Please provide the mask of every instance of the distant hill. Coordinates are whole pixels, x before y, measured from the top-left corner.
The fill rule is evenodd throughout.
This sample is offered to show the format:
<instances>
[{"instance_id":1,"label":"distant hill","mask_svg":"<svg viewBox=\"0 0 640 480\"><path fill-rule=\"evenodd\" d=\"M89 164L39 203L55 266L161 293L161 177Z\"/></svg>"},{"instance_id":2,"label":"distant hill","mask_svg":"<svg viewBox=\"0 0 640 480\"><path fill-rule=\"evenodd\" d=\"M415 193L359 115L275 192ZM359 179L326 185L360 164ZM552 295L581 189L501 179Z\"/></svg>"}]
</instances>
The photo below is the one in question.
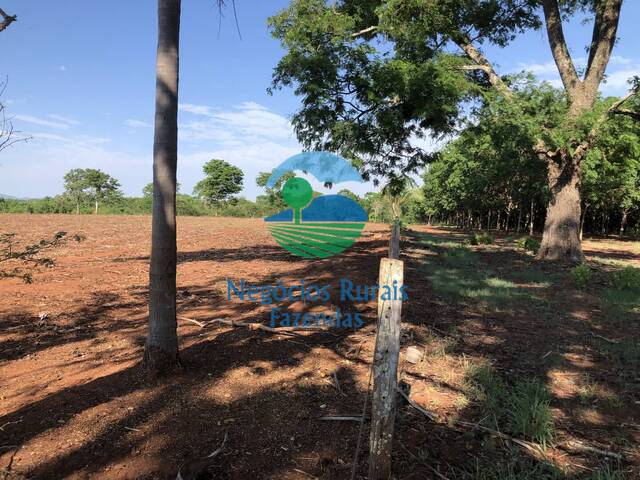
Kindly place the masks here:
<instances>
[{"instance_id":1,"label":"distant hill","mask_svg":"<svg viewBox=\"0 0 640 480\"><path fill-rule=\"evenodd\" d=\"M16 199L18 198L10 195L2 194L1 194L0 192L0 199Z\"/></svg>"}]
</instances>

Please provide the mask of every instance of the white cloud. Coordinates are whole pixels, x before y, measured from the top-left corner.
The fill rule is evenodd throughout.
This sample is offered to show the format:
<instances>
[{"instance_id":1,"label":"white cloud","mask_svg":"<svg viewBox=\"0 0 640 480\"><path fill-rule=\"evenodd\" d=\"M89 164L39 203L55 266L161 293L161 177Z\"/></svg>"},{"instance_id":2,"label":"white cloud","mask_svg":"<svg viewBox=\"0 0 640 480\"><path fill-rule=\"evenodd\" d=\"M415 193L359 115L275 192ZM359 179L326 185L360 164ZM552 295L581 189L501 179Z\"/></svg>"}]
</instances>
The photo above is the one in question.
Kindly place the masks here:
<instances>
[{"instance_id":1,"label":"white cloud","mask_svg":"<svg viewBox=\"0 0 640 480\"><path fill-rule=\"evenodd\" d=\"M4 151L1 160L0 192L20 197L39 197L60 194L63 190L63 174L73 168L97 168L110 174L120 180L126 193L140 195L140 189L152 176L151 155L142 155L113 148L109 139L97 136L73 135L61 135L43 132L29 132L33 139L27 143L20 143Z\"/></svg>"},{"instance_id":2,"label":"white cloud","mask_svg":"<svg viewBox=\"0 0 640 480\"><path fill-rule=\"evenodd\" d=\"M516 71L522 71L522 70L530 72L537 76L541 76L548 75L557 74L557 67L554 61L549 61L544 63L527 63L519 62Z\"/></svg>"},{"instance_id":3,"label":"white cloud","mask_svg":"<svg viewBox=\"0 0 640 480\"><path fill-rule=\"evenodd\" d=\"M125 126L131 127L134 128L150 128L152 125L146 122L134 119L128 119L124 121Z\"/></svg>"},{"instance_id":4,"label":"white cloud","mask_svg":"<svg viewBox=\"0 0 640 480\"><path fill-rule=\"evenodd\" d=\"M80 122L76 120L69 117L64 116L55 114L49 114L48 117L54 120L56 120L60 122L66 123L70 125L76 125L80 124Z\"/></svg>"},{"instance_id":5,"label":"white cloud","mask_svg":"<svg viewBox=\"0 0 640 480\"><path fill-rule=\"evenodd\" d=\"M285 141L293 138L293 130L289 121L284 117L269 110L265 107L254 102L244 102L230 110L218 110L205 105L181 104L180 109L186 112L203 117L199 119L186 121L180 125L180 137L185 140L194 142L207 141L213 141L227 145L240 145L260 139L277 139Z\"/></svg>"},{"instance_id":6,"label":"white cloud","mask_svg":"<svg viewBox=\"0 0 640 480\"><path fill-rule=\"evenodd\" d=\"M198 115L203 115L210 116L213 112L212 108L208 106L200 105L185 103L181 103L179 106L179 110Z\"/></svg>"},{"instance_id":7,"label":"white cloud","mask_svg":"<svg viewBox=\"0 0 640 480\"><path fill-rule=\"evenodd\" d=\"M627 81L636 76L640 76L640 63L630 68L607 73L602 89L605 92L629 90L630 86Z\"/></svg>"},{"instance_id":8,"label":"white cloud","mask_svg":"<svg viewBox=\"0 0 640 480\"><path fill-rule=\"evenodd\" d=\"M34 124L53 128L64 129L68 129L69 127L68 123L56 122L52 121L29 115L18 114L13 116L13 119Z\"/></svg>"}]
</instances>

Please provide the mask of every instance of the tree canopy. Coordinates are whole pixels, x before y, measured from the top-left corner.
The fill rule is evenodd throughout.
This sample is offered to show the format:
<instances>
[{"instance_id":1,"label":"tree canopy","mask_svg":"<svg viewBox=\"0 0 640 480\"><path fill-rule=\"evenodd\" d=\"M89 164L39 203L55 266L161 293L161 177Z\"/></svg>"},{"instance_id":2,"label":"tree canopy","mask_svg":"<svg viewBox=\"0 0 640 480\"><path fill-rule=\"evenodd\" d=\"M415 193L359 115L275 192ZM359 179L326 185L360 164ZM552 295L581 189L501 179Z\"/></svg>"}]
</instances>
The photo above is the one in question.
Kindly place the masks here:
<instances>
[{"instance_id":1,"label":"tree canopy","mask_svg":"<svg viewBox=\"0 0 640 480\"><path fill-rule=\"evenodd\" d=\"M242 190L243 177L244 177L242 170L223 160L218 159L214 159L207 162L203 167L203 171L206 175L204 179L198 182L194 188L194 194L207 202L214 205L229 200L236 194Z\"/></svg>"}]
</instances>

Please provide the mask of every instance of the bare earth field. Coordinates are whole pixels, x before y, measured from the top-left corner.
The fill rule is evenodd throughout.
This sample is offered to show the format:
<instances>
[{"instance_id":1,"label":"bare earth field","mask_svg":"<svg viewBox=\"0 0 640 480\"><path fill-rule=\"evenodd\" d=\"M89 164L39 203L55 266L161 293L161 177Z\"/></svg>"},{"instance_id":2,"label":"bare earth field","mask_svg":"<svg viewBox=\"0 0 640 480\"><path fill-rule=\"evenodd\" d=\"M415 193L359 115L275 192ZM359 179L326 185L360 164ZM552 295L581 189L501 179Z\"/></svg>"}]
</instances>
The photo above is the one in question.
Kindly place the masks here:
<instances>
[{"instance_id":1,"label":"bare earth field","mask_svg":"<svg viewBox=\"0 0 640 480\"><path fill-rule=\"evenodd\" d=\"M59 230L86 235L84 243L69 242L51 253L56 267L35 272L33 285L13 279L0 280L0 479L27 478L171 479L181 467L186 478L257 479L349 479L360 424L350 421L320 421L323 415L360 415L372 357L376 302L340 303L336 290L341 277L363 285L376 284L379 261L387 252L388 226L369 224L360 240L343 255L316 261L297 260L273 241L262 220L201 217L179 217L178 314L204 322L220 318L268 324L270 307L251 302L227 301L227 279L246 280L257 285L311 283L333 286L332 302L319 310L360 312L366 322L364 328L306 332L296 337L210 323L202 327L182 319L178 321L183 368L164 381L149 381L141 363L145 339L150 216L0 215L0 232L14 232L26 242L48 237ZM401 363L401 380L411 387L411 399L437 417L433 422L405 402L399 402L394 447L394 472L397 479L640 478L640 298L610 289L608 274L624 265L640 266L640 243L607 239L585 241L584 250L596 274L586 289L575 288L568 269L538 263L503 235L492 245L463 247L464 234L445 229L417 226L405 233L401 247L410 299L403 305L402 346L417 345L425 354L418 364ZM459 428L455 419L493 427L501 424L472 373L482 366L490 367L508 391L523 380L538 378L549 391L554 435L545 451L531 452L483 430ZM365 478L369 427L366 422L357 478ZM229 437L221 454L208 467L200 460L218 448L226 433ZM297 302L283 306L292 311L307 311L311 306ZM621 477L594 477L602 471L617 471ZM531 477L508 476L529 469Z\"/></svg>"}]
</instances>

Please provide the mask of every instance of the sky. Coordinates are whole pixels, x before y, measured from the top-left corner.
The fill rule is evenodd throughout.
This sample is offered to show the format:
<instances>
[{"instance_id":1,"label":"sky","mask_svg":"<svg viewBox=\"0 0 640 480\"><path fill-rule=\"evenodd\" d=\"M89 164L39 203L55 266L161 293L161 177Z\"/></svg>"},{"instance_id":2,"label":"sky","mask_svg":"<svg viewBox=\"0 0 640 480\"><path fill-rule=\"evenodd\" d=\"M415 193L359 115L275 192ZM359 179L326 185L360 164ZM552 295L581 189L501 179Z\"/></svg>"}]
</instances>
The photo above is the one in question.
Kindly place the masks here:
<instances>
[{"instance_id":1,"label":"sky","mask_svg":"<svg viewBox=\"0 0 640 480\"><path fill-rule=\"evenodd\" d=\"M152 0L93 2L53 2L46 0L2 0L2 9L19 19L0 34L0 77L9 79L3 98L15 129L32 138L28 143L19 143L0 153L0 193L22 198L52 196L63 192L63 173L73 168L99 168L118 179L125 194L140 197L142 188L152 180L152 151L155 84L156 2ZM266 25L267 18L287 6L287 0L236 0L238 19L242 37L238 35L231 10L224 11L222 20L213 0L182 1L181 37L178 178L184 193L190 193L196 182L202 178L202 164L213 158L221 158L241 168L245 174L243 196L253 199L263 191L254 184L257 173L270 170L301 150L289 122L300 103L291 90L276 91L271 97L268 93L272 71L284 51L271 36ZM501 74L527 70L556 85L560 84L544 30L526 33L504 49L487 46L485 52ZM637 20L640 16L640 1L626 0L623 6L617 42L602 91L606 95L623 95L627 90L627 79L640 73ZM591 27L576 18L564 27L571 51L578 64L584 63ZM371 184L360 185L348 183L339 185L359 193L374 189ZM317 190L324 191L319 184L312 182Z\"/></svg>"}]
</instances>

